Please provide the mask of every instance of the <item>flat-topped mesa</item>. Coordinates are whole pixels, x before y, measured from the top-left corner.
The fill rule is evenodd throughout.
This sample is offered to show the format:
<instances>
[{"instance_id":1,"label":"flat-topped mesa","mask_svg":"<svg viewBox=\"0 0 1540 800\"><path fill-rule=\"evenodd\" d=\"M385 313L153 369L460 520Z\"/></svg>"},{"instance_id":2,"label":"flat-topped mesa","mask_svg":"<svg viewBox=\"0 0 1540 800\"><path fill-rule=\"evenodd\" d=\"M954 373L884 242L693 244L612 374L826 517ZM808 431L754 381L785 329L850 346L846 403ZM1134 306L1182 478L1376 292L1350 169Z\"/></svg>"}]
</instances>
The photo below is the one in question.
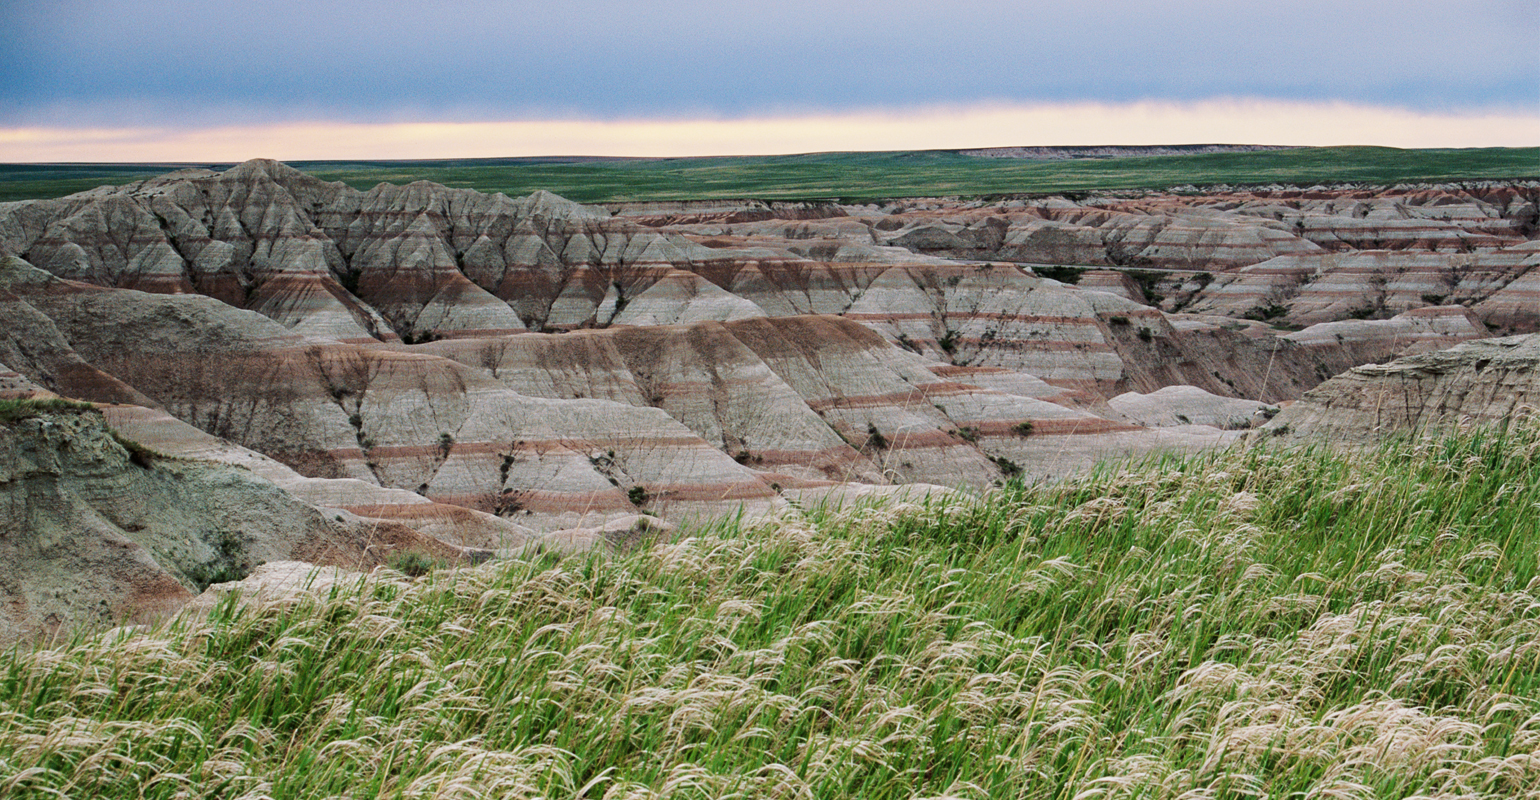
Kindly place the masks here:
<instances>
[{"instance_id":1,"label":"flat-topped mesa","mask_svg":"<svg viewBox=\"0 0 1540 800\"><path fill-rule=\"evenodd\" d=\"M1230 153L1260 152L1297 149L1292 146L1270 145L1199 144L1177 145L1119 145L1097 146L1018 146L968 149L956 151L960 155L988 158L1003 158L1037 160L1093 159Z\"/></svg>"},{"instance_id":2,"label":"flat-topped mesa","mask_svg":"<svg viewBox=\"0 0 1540 800\"><path fill-rule=\"evenodd\" d=\"M1384 364L1369 364L1352 369L1318 386L1270 421L1258 434L1362 443L1402 431L1432 431L1468 423L1503 423L1522 417L1540 415L1540 333L1467 342L1445 350L1409 356Z\"/></svg>"}]
</instances>

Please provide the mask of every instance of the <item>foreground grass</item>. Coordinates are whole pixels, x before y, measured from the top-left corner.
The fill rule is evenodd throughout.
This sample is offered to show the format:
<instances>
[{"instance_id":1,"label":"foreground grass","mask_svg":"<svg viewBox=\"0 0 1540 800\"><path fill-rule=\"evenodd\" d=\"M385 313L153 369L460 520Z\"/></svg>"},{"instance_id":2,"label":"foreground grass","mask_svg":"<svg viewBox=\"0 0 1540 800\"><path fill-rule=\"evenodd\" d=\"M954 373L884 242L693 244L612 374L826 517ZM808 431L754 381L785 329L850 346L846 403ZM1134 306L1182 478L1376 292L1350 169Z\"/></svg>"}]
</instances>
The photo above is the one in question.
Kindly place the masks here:
<instances>
[{"instance_id":1,"label":"foreground grass","mask_svg":"<svg viewBox=\"0 0 1540 800\"><path fill-rule=\"evenodd\" d=\"M8 797L821 797L1537 797L1540 767L1540 431L1513 433L1480 432L1355 455L1261 448L1108 469L1071 486L1008 489L979 504L874 507L758 526L725 526L622 558L511 561L409 581L389 574L353 590L219 610L172 628L8 655L0 663L0 795Z\"/></svg>"},{"instance_id":2,"label":"foreground grass","mask_svg":"<svg viewBox=\"0 0 1540 800\"><path fill-rule=\"evenodd\" d=\"M601 202L755 198L767 200L838 199L860 201L921 196L979 196L1165 188L1189 184L1296 184L1356 182L1385 185L1407 182L1439 182L1540 177L1540 148L1423 149L1413 150L1379 147L1324 147L1275 151L1049 161L980 158L947 151L849 152L781 156L650 159L563 159L533 158L352 162L293 162L293 166L327 180L339 180L364 191L381 182L401 184L419 180L519 197L543 188L578 202ZM0 165L0 201L60 196L104 183L125 183L170 169L145 170L144 165Z\"/></svg>"}]
</instances>

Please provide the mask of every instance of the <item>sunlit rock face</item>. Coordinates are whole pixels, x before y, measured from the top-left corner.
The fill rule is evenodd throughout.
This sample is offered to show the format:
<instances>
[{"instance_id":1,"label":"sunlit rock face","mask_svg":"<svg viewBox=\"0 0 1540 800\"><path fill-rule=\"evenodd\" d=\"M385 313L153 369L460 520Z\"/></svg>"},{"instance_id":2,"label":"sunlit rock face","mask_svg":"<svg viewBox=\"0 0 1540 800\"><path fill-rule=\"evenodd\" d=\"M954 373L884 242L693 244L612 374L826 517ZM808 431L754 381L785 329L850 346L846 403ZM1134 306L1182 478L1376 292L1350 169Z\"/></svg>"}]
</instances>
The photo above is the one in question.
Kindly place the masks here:
<instances>
[{"instance_id":1,"label":"sunlit rock face","mask_svg":"<svg viewBox=\"0 0 1540 800\"><path fill-rule=\"evenodd\" d=\"M585 206L542 192L518 199L421 182L359 191L262 159L219 172L190 170L59 199L0 205L0 294L0 320L17 334L0 342L0 391L45 391L138 408L115 417L158 441L235 459L312 504L398 522L461 547L501 548L559 529L595 530L609 519L644 511L680 519L734 512L779 513L788 497L851 483L983 485L1011 476L1062 478L1104 455L1217 446L1235 437L1240 418L1294 399L1344 369L1537 326L1536 185L1286 188L970 201L913 198L863 205L725 200Z\"/></svg>"}]
</instances>

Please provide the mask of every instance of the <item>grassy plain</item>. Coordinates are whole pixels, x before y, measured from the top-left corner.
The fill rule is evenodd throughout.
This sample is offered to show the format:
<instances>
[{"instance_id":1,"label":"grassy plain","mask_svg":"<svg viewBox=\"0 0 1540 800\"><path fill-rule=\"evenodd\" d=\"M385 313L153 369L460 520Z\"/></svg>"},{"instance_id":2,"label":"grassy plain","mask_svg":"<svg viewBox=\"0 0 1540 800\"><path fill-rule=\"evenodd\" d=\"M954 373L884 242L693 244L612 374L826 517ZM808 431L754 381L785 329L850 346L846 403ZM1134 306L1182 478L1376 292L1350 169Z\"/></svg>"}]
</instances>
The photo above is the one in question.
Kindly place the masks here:
<instances>
[{"instance_id":1,"label":"grassy plain","mask_svg":"<svg viewBox=\"0 0 1540 800\"><path fill-rule=\"evenodd\" d=\"M224 602L208 619L7 654L0 661L0 795L8 797L480 798L505 797L1111 798L1286 797L1312 798L1537 797L1540 761L1540 430L1528 428L1395 443L1359 455L1266 446L1117 466L1061 486L1009 487L980 501L862 508L764 524L726 524L623 557L514 559L413 580L385 573L353 590L247 605Z\"/></svg>"},{"instance_id":2,"label":"grassy plain","mask_svg":"<svg viewBox=\"0 0 1540 800\"><path fill-rule=\"evenodd\" d=\"M31 199L47 199L89 190L104 185L120 185L189 167L223 169L228 165L179 163L175 164L0 164L0 202Z\"/></svg>"},{"instance_id":3,"label":"grassy plain","mask_svg":"<svg viewBox=\"0 0 1540 800\"><path fill-rule=\"evenodd\" d=\"M381 182L402 183L420 180L517 196L544 189L580 202L597 202L739 198L774 200L848 199L867 200L923 196L976 196L1130 189L1160 189L1182 185L1358 182L1381 184L1540 177L1540 148L1411 150L1377 147L1330 147L1272 151L1049 161L980 158L947 151L828 153L784 156L657 159L574 159L526 158L418 161L292 162L295 167L328 180L340 180L363 190ZM171 169L141 165L0 165L0 201L59 196L105 183L124 183Z\"/></svg>"}]
</instances>

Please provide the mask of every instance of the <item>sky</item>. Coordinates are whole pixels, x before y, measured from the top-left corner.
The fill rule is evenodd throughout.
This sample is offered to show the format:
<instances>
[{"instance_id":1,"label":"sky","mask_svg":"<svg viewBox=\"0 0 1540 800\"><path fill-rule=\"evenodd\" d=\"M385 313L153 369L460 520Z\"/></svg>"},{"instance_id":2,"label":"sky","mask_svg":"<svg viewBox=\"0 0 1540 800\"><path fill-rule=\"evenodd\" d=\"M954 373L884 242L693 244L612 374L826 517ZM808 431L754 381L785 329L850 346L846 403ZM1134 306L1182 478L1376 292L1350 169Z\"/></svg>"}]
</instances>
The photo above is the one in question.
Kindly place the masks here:
<instances>
[{"instance_id":1,"label":"sky","mask_svg":"<svg viewBox=\"0 0 1540 800\"><path fill-rule=\"evenodd\" d=\"M679 156L1040 145L1229 143L1451 147L1540 145L1540 3L1535 0L1366 0L1004 2L999 0L778 0L774 2L591 0L557 2L296 0L0 0L0 161L234 161L257 156L297 160L583 155Z\"/></svg>"}]
</instances>

